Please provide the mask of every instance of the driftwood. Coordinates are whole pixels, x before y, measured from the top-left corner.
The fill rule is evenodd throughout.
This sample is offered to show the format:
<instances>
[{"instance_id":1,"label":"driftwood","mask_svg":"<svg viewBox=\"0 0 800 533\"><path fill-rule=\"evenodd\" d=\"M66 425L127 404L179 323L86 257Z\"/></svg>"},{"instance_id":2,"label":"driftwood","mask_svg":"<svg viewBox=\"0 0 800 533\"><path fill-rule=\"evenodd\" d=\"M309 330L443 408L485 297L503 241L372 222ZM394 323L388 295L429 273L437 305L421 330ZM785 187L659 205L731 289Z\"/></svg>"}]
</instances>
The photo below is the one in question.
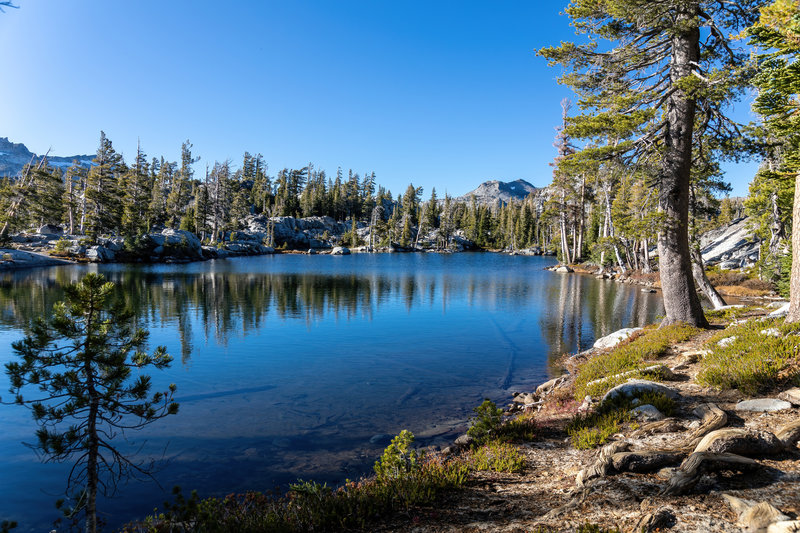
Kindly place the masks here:
<instances>
[{"instance_id":1,"label":"driftwood","mask_svg":"<svg viewBox=\"0 0 800 533\"><path fill-rule=\"evenodd\" d=\"M636 532L646 532L663 531L672 527L676 521L676 517L673 511L668 508L662 508L653 512L644 514L640 517L633 529Z\"/></svg>"},{"instance_id":2,"label":"driftwood","mask_svg":"<svg viewBox=\"0 0 800 533\"><path fill-rule=\"evenodd\" d=\"M784 448L788 451L795 447L800 440L800 419L787 424L780 429L776 434L777 439L783 444Z\"/></svg>"},{"instance_id":3,"label":"driftwood","mask_svg":"<svg viewBox=\"0 0 800 533\"><path fill-rule=\"evenodd\" d=\"M751 459L730 453L694 452L688 457L674 473L661 493L663 495L679 495L684 494L693 488L704 473L724 470L743 471L752 470L759 467L758 463Z\"/></svg>"},{"instance_id":4,"label":"driftwood","mask_svg":"<svg viewBox=\"0 0 800 533\"><path fill-rule=\"evenodd\" d=\"M766 531L769 526L774 523L790 521L790 517L784 514L779 510L767 502L761 502L757 503L753 501L741 499L731 495L723 494L722 496L738 516L738 522L750 531Z\"/></svg>"},{"instance_id":5,"label":"driftwood","mask_svg":"<svg viewBox=\"0 0 800 533\"><path fill-rule=\"evenodd\" d=\"M665 418L665 419L649 423L642 426L631 434L631 438L639 438L658 433L668 433L678 431L683 429L683 425L675 418Z\"/></svg>"},{"instance_id":6,"label":"driftwood","mask_svg":"<svg viewBox=\"0 0 800 533\"><path fill-rule=\"evenodd\" d=\"M620 452L611 456L611 465L615 471L620 472L648 473L659 470L664 467L679 464L684 457L683 453L666 451L662 452L654 451L646 451L642 452Z\"/></svg>"},{"instance_id":7,"label":"driftwood","mask_svg":"<svg viewBox=\"0 0 800 533\"><path fill-rule=\"evenodd\" d=\"M729 453L749 457L757 457L773 455L783 451L784 445L773 433L742 428L724 428L712 432L706 435L695 448L695 452Z\"/></svg>"},{"instance_id":8,"label":"driftwood","mask_svg":"<svg viewBox=\"0 0 800 533\"><path fill-rule=\"evenodd\" d=\"M693 450L700 442L705 435L726 425L728 420L727 414L713 403L704 403L695 409L694 414L701 418L701 425L697 428L689 435L688 439L690 443L687 448Z\"/></svg>"},{"instance_id":9,"label":"driftwood","mask_svg":"<svg viewBox=\"0 0 800 533\"><path fill-rule=\"evenodd\" d=\"M605 446L601 449L597 459L593 464L579 472L576 479L576 484L578 488L582 488L590 481L594 479L604 477L612 466L612 457L619 452L626 451L630 446L629 442L621 441L615 441Z\"/></svg>"}]
</instances>

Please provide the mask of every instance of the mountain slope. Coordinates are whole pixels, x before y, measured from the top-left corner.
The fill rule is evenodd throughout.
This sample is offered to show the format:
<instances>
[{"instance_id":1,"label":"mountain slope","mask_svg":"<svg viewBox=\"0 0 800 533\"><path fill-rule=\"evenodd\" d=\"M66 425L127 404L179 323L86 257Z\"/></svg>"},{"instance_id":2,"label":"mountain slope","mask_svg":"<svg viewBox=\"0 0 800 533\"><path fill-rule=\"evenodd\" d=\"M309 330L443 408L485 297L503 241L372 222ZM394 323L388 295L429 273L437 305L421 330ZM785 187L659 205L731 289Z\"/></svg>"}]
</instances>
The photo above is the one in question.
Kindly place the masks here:
<instances>
[{"instance_id":1,"label":"mountain slope","mask_svg":"<svg viewBox=\"0 0 800 533\"><path fill-rule=\"evenodd\" d=\"M0 137L0 177L7 176L20 176L24 166L33 160L36 164L40 158L40 156L31 152L24 144L11 142L7 137ZM73 164L73 161L78 160L82 166L89 167L94 155L56 156L48 155L47 159L50 166L59 167L64 171Z\"/></svg>"},{"instance_id":2,"label":"mountain slope","mask_svg":"<svg viewBox=\"0 0 800 533\"><path fill-rule=\"evenodd\" d=\"M484 182L472 191L456 199L465 202L471 201L471 198L474 194L477 203L495 205L498 201L504 204L508 204L511 200L518 201L522 201L531 193L537 194L543 192L544 189L536 187L524 180L520 179L510 182L505 182L497 180L492 180Z\"/></svg>"}]
</instances>

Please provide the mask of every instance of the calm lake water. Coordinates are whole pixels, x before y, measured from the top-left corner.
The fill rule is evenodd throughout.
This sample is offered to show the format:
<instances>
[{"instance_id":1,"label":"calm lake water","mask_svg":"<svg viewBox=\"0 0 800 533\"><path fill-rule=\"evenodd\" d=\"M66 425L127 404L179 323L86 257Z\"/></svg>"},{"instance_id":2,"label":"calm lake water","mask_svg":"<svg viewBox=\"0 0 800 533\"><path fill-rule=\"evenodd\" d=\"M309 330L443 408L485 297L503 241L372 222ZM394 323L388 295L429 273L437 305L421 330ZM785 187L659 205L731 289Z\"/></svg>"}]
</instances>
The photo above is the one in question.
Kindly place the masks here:
<instances>
[{"instance_id":1,"label":"calm lake water","mask_svg":"<svg viewBox=\"0 0 800 533\"><path fill-rule=\"evenodd\" d=\"M132 266L124 265L58 267L0 274L0 364L13 359L9 343L24 336L24 327L34 317L47 312L63 295L63 286L80 279L87 271L99 271L115 282L151 335L150 346L165 345L176 360L168 371L151 372L155 388L176 382L180 413L127 436L139 458L161 460L155 482L131 482L120 486L116 497L98 504L111 527L147 514L167 500L174 484L205 496L282 487L299 477L335 483L367 473L392 435L408 428L422 445L444 445L464 430L472 408L487 397L505 406L514 390L530 390L555 371L550 361L562 353L585 349L598 337L620 328L645 324L663 312L660 296L589 276L556 274L542 269L556 262L551 258L465 253L461 254L394 254L335 256L276 255L177 265ZM19 531L44 531L59 514L53 502L63 494L68 465L44 464L22 442L33 442L36 427L27 409L0 405L0 518L20 521ZM7 378L1 374L0 394L7 399Z\"/></svg>"}]
</instances>

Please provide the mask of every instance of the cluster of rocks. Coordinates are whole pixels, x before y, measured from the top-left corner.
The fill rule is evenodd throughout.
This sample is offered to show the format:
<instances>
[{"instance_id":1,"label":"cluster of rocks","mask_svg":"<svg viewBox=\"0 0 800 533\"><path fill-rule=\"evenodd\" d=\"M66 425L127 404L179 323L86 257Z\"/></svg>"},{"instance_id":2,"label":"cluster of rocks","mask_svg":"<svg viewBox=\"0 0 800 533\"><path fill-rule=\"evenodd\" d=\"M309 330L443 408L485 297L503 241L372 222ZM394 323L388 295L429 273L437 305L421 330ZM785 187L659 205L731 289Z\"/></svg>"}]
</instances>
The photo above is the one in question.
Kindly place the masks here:
<instances>
[{"instance_id":1,"label":"cluster of rocks","mask_svg":"<svg viewBox=\"0 0 800 533\"><path fill-rule=\"evenodd\" d=\"M34 252L48 252L57 257L68 259L102 263L117 262L187 262L232 256L274 254L274 249L263 244L257 237L242 233L232 235L233 239L215 246L203 245L196 235L188 231L169 229L144 235L138 238L126 241L124 237L101 237L91 244L87 244L85 237L65 234L58 226L44 226L36 233L22 233L10 237L17 248Z\"/></svg>"}]
</instances>

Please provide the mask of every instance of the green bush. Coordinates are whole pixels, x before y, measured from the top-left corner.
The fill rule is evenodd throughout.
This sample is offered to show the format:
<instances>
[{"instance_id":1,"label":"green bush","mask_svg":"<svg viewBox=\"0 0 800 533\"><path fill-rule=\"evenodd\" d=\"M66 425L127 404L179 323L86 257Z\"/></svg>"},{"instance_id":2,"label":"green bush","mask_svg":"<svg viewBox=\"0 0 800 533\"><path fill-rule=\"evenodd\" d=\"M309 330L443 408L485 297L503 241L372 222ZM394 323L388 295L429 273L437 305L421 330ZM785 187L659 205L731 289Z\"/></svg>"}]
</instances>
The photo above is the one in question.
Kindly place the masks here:
<instances>
[{"instance_id":1,"label":"green bush","mask_svg":"<svg viewBox=\"0 0 800 533\"><path fill-rule=\"evenodd\" d=\"M379 481L385 482L406 477L417 472L420 466L417 452L409 449L414 440L413 434L407 430L402 430L397 436L393 438L389 446L385 449L381 458L375 463L374 468L375 473Z\"/></svg>"},{"instance_id":2,"label":"green bush","mask_svg":"<svg viewBox=\"0 0 800 533\"><path fill-rule=\"evenodd\" d=\"M466 434L473 438L476 444L481 444L488 441L491 437L497 434L502 422L502 409L498 408L490 399L484 399L481 405L473 409L476 414Z\"/></svg>"},{"instance_id":3,"label":"green bush","mask_svg":"<svg viewBox=\"0 0 800 533\"><path fill-rule=\"evenodd\" d=\"M375 466L376 476L358 481L346 481L342 487L334 488L312 481L297 480L283 496L253 492L231 495L224 498L200 499L195 491L189 498L184 497L179 488L174 489L175 503L165 503L166 512L149 517L143 524L131 524L122 531L141 531L143 525L153 532L180 530L201 533L220 533L234 531L244 533L325 531L359 528L364 529L369 522L397 511L408 511L412 506L428 505L437 499L443 492L463 485L469 476L470 466L463 458L424 457L409 450L414 434L404 431L394 439Z\"/></svg>"},{"instance_id":4,"label":"green bush","mask_svg":"<svg viewBox=\"0 0 800 533\"><path fill-rule=\"evenodd\" d=\"M53 252L60 255L66 254L72 246L72 241L63 237L61 237L56 243L54 247Z\"/></svg>"},{"instance_id":5,"label":"green bush","mask_svg":"<svg viewBox=\"0 0 800 533\"><path fill-rule=\"evenodd\" d=\"M598 396L633 377L641 377L634 374L614 379L607 379L601 383L588 384L594 381L631 371L635 371L651 365L653 360L663 356L669 347L677 343L685 341L697 334L701 330L685 324L675 324L661 328L648 327L639 336L628 342L622 344L609 352L598 354L592 357L578 369L576 378L575 395L577 399L581 400L587 395Z\"/></svg>"},{"instance_id":6,"label":"green bush","mask_svg":"<svg viewBox=\"0 0 800 533\"><path fill-rule=\"evenodd\" d=\"M525 465L525 460L515 446L501 441L492 441L472 451L468 460L474 469L480 471L486 471L516 473L522 471Z\"/></svg>"},{"instance_id":7,"label":"green bush","mask_svg":"<svg viewBox=\"0 0 800 533\"><path fill-rule=\"evenodd\" d=\"M770 390L782 378L789 380L797 377L800 360L800 324L783 324L783 319L771 319L767 320L752 320L729 328L712 336L704 347L711 352L701 360L701 370L697 377L698 383L723 388L735 388L748 395L752 395ZM776 328L779 337L760 332ZM718 343L725 338L733 339L722 346Z\"/></svg>"}]
</instances>

